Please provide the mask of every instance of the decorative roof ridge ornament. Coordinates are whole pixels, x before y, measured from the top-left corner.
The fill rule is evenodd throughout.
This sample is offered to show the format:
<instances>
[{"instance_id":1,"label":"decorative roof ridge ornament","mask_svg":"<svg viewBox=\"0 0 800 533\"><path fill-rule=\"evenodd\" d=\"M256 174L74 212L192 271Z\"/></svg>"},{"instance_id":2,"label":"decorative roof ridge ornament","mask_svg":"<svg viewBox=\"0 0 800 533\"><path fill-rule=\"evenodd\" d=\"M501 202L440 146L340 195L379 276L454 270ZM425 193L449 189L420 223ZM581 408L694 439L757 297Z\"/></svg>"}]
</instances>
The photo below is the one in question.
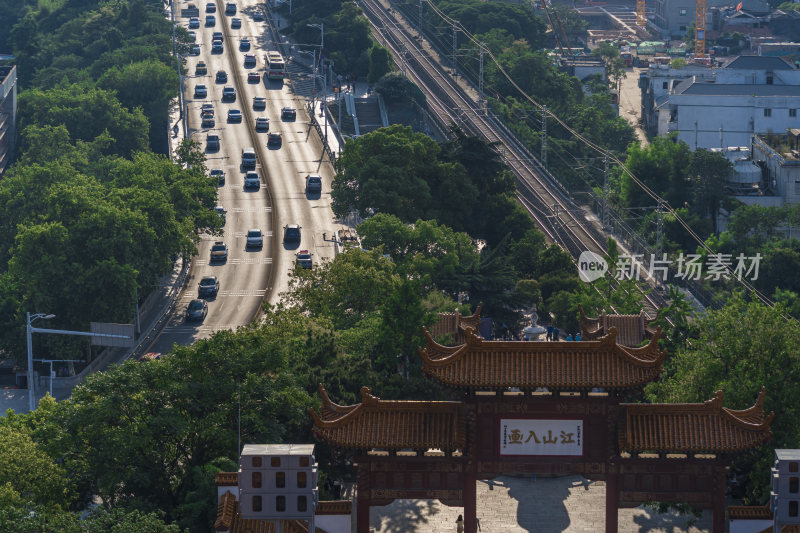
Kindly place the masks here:
<instances>
[{"instance_id":1,"label":"decorative roof ridge ornament","mask_svg":"<svg viewBox=\"0 0 800 533\"><path fill-rule=\"evenodd\" d=\"M599 338L598 338L596 342L599 342L601 347L617 347L617 329L614 325L608 329L607 334Z\"/></svg>"},{"instance_id":2,"label":"decorative roof ridge ornament","mask_svg":"<svg viewBox=\"0 0 800 533\"><path fill-rule=\"evenodd\" d=\"M776 413L772 412L765 416L764 406L765 392L765 387L762 386L757 399L754 405L748 408L741 410L735 410L723 407L721 410L736 424L745 429L755 430L759 430L770 427Z\"/></svg>"},{"instance_id":3,"label":"decorative roof ridge ornament","mask_svg":"<svg viewBox=\"0 0 800 533\"><path fill-rule=\"evenodd\" d=\"M371 389L366 386L362 386L360 390L362 401L362 405L375 406L380 402L380 398L376 397L371 394Z\"/></svg>"},{"instance_id":4,"label":"decorative roof ridge ornament","mask_svg":"<svg viewBox=\"0 0 800 533\"><path fill-rule=\"evenodd\" d=\"M447 361L451 359L453 355L462 352L467 348L468 344L463 344L459 346L444 346L436 342L426 327L423 326L423 334L426 340L426 346L418 348L418 353L422 360L424 365L428 365L435 366L440 365L442 361ZM433 358L434 354L439 354L441 357Z\"/></svg>"},{"instance_id":5,"label":"decorative roof ridge ornament","mask_svg":"<svg viewBox=\"0 0 800 533\"><path fill-rule=\"evenodd\" d=\"M662 329L658 327L653 336L646 345L637 348L633 348L622 345L618 345L619 349L634 359L643 366L654 366L663 364L667 354L666 350L660 350L658 347L658 342L662 334Z\"/></svg>"},{"instance_id":6,"label":"decorative roof ridge ornament","mask_svg":"<svg viewBox=\"0 0 800 533\"><path fill-rule=\"evenodd\" d=\"M470 347L480 347L483 343L483 339L476 333L475 329L471 327L467 327L465 330L465 335L466 345Z\"/></svg>"}]
</instances>

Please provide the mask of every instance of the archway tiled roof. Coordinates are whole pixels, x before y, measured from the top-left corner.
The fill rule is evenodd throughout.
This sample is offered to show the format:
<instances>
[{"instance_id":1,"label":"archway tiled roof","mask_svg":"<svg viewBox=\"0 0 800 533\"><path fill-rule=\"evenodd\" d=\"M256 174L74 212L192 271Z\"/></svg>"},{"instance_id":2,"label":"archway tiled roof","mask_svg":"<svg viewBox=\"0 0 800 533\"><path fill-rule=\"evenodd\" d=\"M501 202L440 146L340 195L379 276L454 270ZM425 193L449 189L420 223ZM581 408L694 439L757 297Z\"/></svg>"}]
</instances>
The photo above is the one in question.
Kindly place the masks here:
<instances>
[{"instance_id":1,"label":"archway tiled roof","mask_svg":"<svg viewBox=\"0 0 800 533\"><path fill-rule=\"evenodd\" d=\"M712 399L703 403L691 404L620 404L619 450L626 452L660 452L715 453L738 452L752 448L769 439L771 435L770 425L775 413L765 415L763 407L765 390L762 389L756 402L752 407L744 410L733 410L722 406L723 392L718 390Z\"/></svg>"},{"instance_id":2,"label":"archway tiled roof","mask_svg":"<svg viewBox=\"0 0 800 533\"><path fill-rule=\"evenodd\" d=\"M314 432L317 437L339 447L366 450L377 448L389 450L409 449L414 450L440 449L446 451L462 450L465 445L465 433L466 421L462 402L426 401L397 401L383 400L371 395L367 386L361 389L362 403L351 406L343 407L332 403L321 384L319 390L324 401L319 414L312 409L311 414L314 421Z\"/></svg>"},{"instance_id":3,"label":"archway tiled roof","mask_svg":"<svg viewBox=\"0 0 800 533\"><path fill-rule=\"evenodd\" d=\"M534 390L540 386L553 390L573 390L600 387L606 389L625 389L641 386L659 377L666 352L658 349L659 329L647 345L637 349L616 344L616 328L610 328L607 335L594 341L559 342L523 341L487 341L480 338L470 328L466 332L466 343L456 347L443 346L435 342L428 331L424 330L427 342L425 347L419 349L425 375L445 385L455 388L478 390L518 387L522 390Z\"/></svg>"},{"instance_id":4,"label":"archway tiled roof","mask_svg":"<svg viewBox=\"0 0 800 533\"><path fill-rule=\"evenodd\" d=\"M579 321L583 340L595 340L603 336L613 327L617 328L618 335L617 342L627 346L637 346L646 339L651 339L656 330L650 324L654 319L650 319L643 310L637 314L608 314L604 311L596 318L587 317L582 306L579 304Z\"/></svg>"}]
</instances>

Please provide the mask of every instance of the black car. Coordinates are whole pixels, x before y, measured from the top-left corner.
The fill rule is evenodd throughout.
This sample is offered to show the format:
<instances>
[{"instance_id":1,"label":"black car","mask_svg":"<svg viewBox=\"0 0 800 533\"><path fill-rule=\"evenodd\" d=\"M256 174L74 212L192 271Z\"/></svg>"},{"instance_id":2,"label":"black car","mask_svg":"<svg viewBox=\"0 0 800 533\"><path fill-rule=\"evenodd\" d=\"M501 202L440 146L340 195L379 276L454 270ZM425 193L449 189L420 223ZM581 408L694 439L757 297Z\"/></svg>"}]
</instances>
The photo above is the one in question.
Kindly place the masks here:
<instances>
[{"instance_id":1,"label":"black car","mask_svg":"<svg viewBox=\"0 0 800 533\"><path fill-rule=\"evenodd\" d=\"M240 51L245 51L245 52L250 50L251 46L249 39L250 38L244 37L243 36L240 40Z\"/></svg>"},{"instance_id":2,"label":"black car","mask_svg":"<svg viewBox=\"0 0 800 533\"><path fill-rule=\"evenodd\" d=\"M300 242L301 238L301 227L296 224L292 224L284 226L284 235L283 240L285 243L292 242Z\"/></svg>"},{"instance_id":3,"label":"black car","mask_svg":"<svg viewBox=\"0 0 800 533\"><path fill-rule=\"evenodd\" d=\"M290 107L283 107L281 116L283 120L295 120L296 118L296 111L294 108Z\"/></svg>"},{"instance_id":4,"label":"black car","mask_svg":"<svg viewBox=\"0 0 800 533\"><path fill-rule=\"evenodd\" d=\"M235 3L231 2L227 2L226 4L225 13L228 15L235 15L237 11L237 7Z\"/></svg>"},{"instance_id":5,"label":"black car","mask_svg":"<svg viewBox=\"0 0 800 533\"><path fill-rule=\"evenodd\" d=\"M228 80L228 76L226 72L226 71L221 70L216 73L216 82L219 83L226 83Z\"/></svg>"},{"instance_id":6,"label":"black car","mask_svg":"<svg viewBox=\"0 0 800 533\"><path fill-rule=\"evenodd\" d=\"M234 88L229 86L223 87L222 101L226 101L231 102L236 100L236 93Z\"/></svg>"},{"instance_id":7,"label":"black car","mask_svg":"<svg viewBox=\"0 0 800 533\"><path fill-rule=\"evenodd\" d=\"M220 140L218 135L214 134L209 134L207 137L207 148L205 148L209 151L218 151L220 148Z\"/></svg>"},{"instance_id":8,"label":"black car","mask_svg":"<svg viewBox=\"0 0 800 533\"><path fill-rule=\"evenodd\" d=\"M305 190L306 194L317 194L321 193L322 189L322 182L321 177L317 176L309 175L306 177Z\"/></svg>"},{"instance_id":9,"label":"black car","mask_svg":"<svg viewBox=\"0 0 800 533\"><path fill-rule=\"evenodd\" d=\"M198 290L198 296L202 298L212 296L216 296L218 292L220 284L218 278L215 276L207 276L203 277L199 283Z\"/></svg>"},{"instance_id":10,"label":"black car","mask_svg":"<svg viewBox=\"0 0 800 533\"><path fill-rule=\"evenodd\" d=\"M208 305L206 301L199 299L195 299L190 302L187 308L186 315L186 321L200 321L204 320L208 312Z\"/></svg>"}]
</instances>

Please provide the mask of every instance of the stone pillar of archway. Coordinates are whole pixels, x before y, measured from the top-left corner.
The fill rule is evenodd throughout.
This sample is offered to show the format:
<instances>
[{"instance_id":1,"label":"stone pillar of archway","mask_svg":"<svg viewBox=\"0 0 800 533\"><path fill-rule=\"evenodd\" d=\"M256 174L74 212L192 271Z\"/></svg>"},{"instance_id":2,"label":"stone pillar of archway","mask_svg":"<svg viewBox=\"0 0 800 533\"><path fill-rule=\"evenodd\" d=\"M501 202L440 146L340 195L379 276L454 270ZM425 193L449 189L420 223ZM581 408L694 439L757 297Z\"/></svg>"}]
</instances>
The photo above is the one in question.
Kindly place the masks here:
<instances>
[{"instance_id":1,"label":"stone pillar of archway","mask_svg":"<svg viewBox=\"0 0 800 533\"><path fill-rule=\"evenodd\" d=\"M712 533L725 533L725 515L726 503L725 499L726 487L726 467L715 467L713 476L712 495Z\"/></svg>"},{"instance_id":2,"label":"stone pillar of archway","mask_svg":"<svg viewBox=\"0 0 800 533\"><path fill-rule=\"evenodd\" d=\"M356 533L369 533L370 523L370 502L369 463L366 461L358 464L357 481L356 510Z\"/></svg>"},{"instance_id":3,"label":"stone pillar of archway","mask_svg":"<svg viewBox=\"0 0 800 533\"><path fill-rule=\"evenodd\" d=\"M619 497L618 474L612 471L607 473L605 481L606 487L605 518L605 533L618 533L618 519Z\"/></svg>"},{"instance_id":4,"label":"stone pillar of archway","mask_svg":"<svg viewBox=\"0 0 800 533\"><path fill-rule=\"evenodd\" d=\"M476 485L476 475L469 464L464 474L463 491L464 519L464 533L477 533L477 508Z\"/></svg>"}]
</instances>

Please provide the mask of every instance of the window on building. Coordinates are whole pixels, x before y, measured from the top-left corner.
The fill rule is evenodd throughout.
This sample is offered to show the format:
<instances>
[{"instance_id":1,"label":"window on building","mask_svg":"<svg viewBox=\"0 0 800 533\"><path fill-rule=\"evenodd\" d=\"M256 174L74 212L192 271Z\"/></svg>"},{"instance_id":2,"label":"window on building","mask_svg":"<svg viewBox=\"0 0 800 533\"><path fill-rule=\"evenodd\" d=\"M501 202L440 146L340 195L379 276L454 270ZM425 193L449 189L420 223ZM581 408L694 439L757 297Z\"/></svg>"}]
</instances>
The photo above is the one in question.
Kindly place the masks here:
<instances>
[{"instance_id":1,"label":"window on building","mask_svg":"<svg viewBox=\"0 0 800 533\"><path fill-rule=\"evenodd\" d=\"M789 484L789 492L792 493L798 493L798 491L800 487L800 478L796 477L790 477Z\"/></svg>"},{"instance_id":2,"label":"window on building","mask_svg":"<svg viewBox=\"0 0 800 533\"><path fill-rule=\"evenodd\" d=\"M300 460L300 466L303 467L308 467L310 464L310 458L308 457L301 457Z\"/></svg>"},{"instance_id":3,"label":"window on building","mask_svg":"<svg viewBox=\"0 0 800 533\"><path fill-rule=\"evenodd\" d=\"M792 118L796 118L797 116L797 109L789 109L789 117Z\"/></svg>"},{"instance_id":4,"label":"window on building","mask_svg":"<svg viewBox=\"0 0 800 533\"><path fill-rule=\"evenodd\" d=\"M276 479L275 477L276 484L276 488L285 488L285 472L276 472Z\"/></svg>"},{"instance_id":5,"label":"window on building","mask_svg":"<svg viewBox=\"0 0 800 533\"><path fill-rule=\"evenodd\" d=\"M298 472L297 475L297 488L306 488L307 484L307 473L305 472Z\"/></svg>"},{"instance_id":6,"label":"window on building","mask_svg":"<svg viewBox=\"0 0 800 533\"><path fill-rule=\"evenodd\" d=\"M679 27L679 31L683 32L687 31L687 27L684 25Z\"/></svg>"},{"instance_id":7,"label":"window on building","mask_svg":"<svg viewBox=\"0 0 800 533\"><path fill-rule=\"evenodd\" d=\"M686 16L687 14L687 9L680 9L679 11L679 15L682 16Z\"/></svg>"},{"instance_id":8,"label":"window on building","mask_svg":"<svg viewBox=\"0 0 800 533\"><path fill-rule=\"evenodd\" d=\"M771 108L765 108L764 111L764 117L771 117Z\"/></svg>"},{"instance_id":9,"label":"window on building","mask_svg":"<svg viewBox=\"0 0 800 533\"><path fill-rule=\"evenodd\" d=\"M790 501L789 504L789 516L792 517L797 517L798 515L798 501Z\"/></svg>"},{"instance_id":10,"label":"window on building","mask_svg":"<svg viewBox=\"0 0 800 533\"><path fill-rule=\"evenodd\" d=\"M664 81L662 84L662 88L666 90L667 88L668 90L669 83L668 81Z\"/></svg>"},{"instance_id":11,"label":"window on building","mask_svg":"<svg viewBox=\"0 0 800 533\"><path fill-rule=\"evenodd\" d=\"M261 488L262 486L262 476L261 472L252 472L251 479L253 488Z\"/></svg>"},{"instance_id":12,"label":"window on building","mask_svg":"<svg viewBox=\"0 0 800 533\"><path fill-rule=\"evenodd\" d=\"M252 466L255 467L261 467L262 465L262 458L260 457L253 457L252 460Z\"/></svg>"},{"instance_id":13,"label":"window on building","mask_svg":"<svg viewBox=\"0 0 800 533\"><path fill-rule=\"evenodd\" d=\"M307 496L303 495L297 497L297 511L300 512L306 512L307 510Z\"/></svg>"},{"instance_id":14,"label":"window on building","mask_svg":"<svg viewBox=\"0 0 800 533\"><path fill-rule=\"evenodd\" d=\"M792 461L793 462L789 462L789 466L788 471L794 473L800 471L799 464L798 462Z\"/></svg>"},{"instance_id":15,"label":"window on building","mask_svg":"<svg viewBox=\"0 0 800 533\"><path fill-rule=\"evenodd\" d=\"M254 495L252 501L252 507L254 512L260 512L263 510L263 506L262 497L261 495Z\"/></svg>"},{"instance_id":16,"label":"window on building","mask_svg":"<svg viewBox=\"0 0 800 533\"><path fill-rule=\"evenodd\" d=\"M280 467L281 465L280 457L271 457L271 467Z\"/></svg>"},{"instance_id":17,"label":"window on building","mask_svg":"<svg viewBox=\"0 0 800 533\"><path fill-rule=\"evenodd\" d=\"M286 508L286 497L284 496L277 496L276 499L276 511L279 512L285 512Z\"/></svg>"},{"instance_id":18,"label":"window on building","mask_svg":"<svg viewBox=\"0 0 800 533\"><path fill-rule=\"evenodd\" d=\"M766 75L766 84L768 85L772 85L773 83L773 73L771 72L767 72Z\"/></svg>"}]
</instances>

